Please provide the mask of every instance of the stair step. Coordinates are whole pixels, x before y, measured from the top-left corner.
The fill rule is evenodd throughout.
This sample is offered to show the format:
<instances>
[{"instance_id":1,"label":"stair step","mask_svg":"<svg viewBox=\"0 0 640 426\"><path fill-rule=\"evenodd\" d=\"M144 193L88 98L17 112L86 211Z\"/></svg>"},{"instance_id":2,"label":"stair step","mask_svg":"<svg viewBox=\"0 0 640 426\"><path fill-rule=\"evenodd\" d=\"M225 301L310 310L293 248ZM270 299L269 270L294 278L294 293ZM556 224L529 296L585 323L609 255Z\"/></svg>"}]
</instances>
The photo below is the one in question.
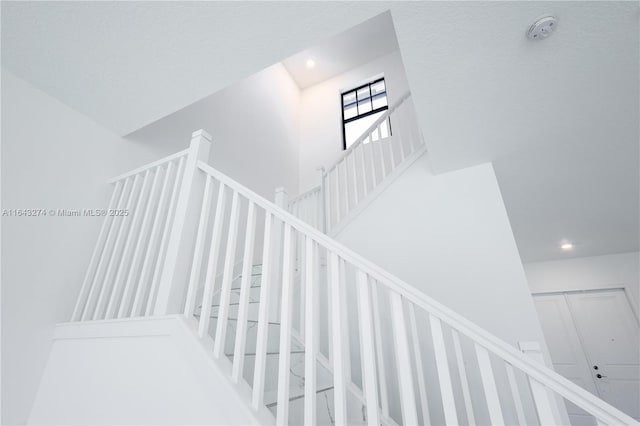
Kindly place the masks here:
<instances>
[{"instance_id":1,"label":"stair step","mask_svg":"<svg viewBox=\"0 0 640 426\"><path fill-rule=\"evenodd\" d=\"M239 306L239 302L235 302L233 303L229 303L228 307L229 306ZM257 301L249 301L248 304L258 304L261 302ZM214 305L212 305L212 308L217 308L221 306L218 304Z\"/></svg>"},{"instance_id":2,"label":"stair step","mask_svg":"<svg viewBox=\"0 0 640 426\"><path fill-rule=\"evenodd\" d=\"M329 386L327 387L322 388L316 390L316 394L329 391L334 389L334 386ZM288 400L291 402L300 399L304 398L304 393L293 396L290 396ZM267 408L277 407L277 402L278 401L267 404L266 405Z\"/></svg>"},{"instance_id":3,"label":"stair step","mask_svg":"<svg viewBox=\"0 0 640 426\"><path fill-rule=\"evenodd\" d=\"M296 350L293 350L289 353L294 354L304 354L305 352L304 350L300 351ZM281 353L279 352L267 352L266 354L267 356L274 355L278 355ZM256 356L256 355L255 351L254 353L244 353L245 357L252 356ZM233 353L226 353L225 355L231 359L233 359L234 355Z\"/></svg>"},{"instance_id":4,"label":"stair step","mask_svg":"<svg viewBox=\"0 0 640 426\"><path fill-rule=\"evenodd\" d=\"M238 318L234 318L230 317L226 319L229 321L238 321ZM278 322L268 322L269 325L278 325L279 327L280 323ZM248 319L247 322L250 323L256 323L257 325L258 321L256 320L254 320ZM211 315L210 318L218 320L218 316L216 315ZM200 314L198 313L197 313L193 315L195 316L193 317L200 318Z\"/></svg>"}]
</instances>

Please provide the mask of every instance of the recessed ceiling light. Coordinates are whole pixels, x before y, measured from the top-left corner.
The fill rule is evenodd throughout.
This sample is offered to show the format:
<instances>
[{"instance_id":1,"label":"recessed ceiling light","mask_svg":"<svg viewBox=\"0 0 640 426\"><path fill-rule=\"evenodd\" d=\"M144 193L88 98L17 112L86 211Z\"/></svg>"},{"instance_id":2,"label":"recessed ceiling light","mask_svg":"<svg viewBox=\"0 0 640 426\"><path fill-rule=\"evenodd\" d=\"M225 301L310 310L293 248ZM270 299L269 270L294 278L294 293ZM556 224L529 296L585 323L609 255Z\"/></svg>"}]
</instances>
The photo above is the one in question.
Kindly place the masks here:
<instances>
[{"instance_id":1,"label":"recessed ceiling light","mask_svg":"<svg viewBox=\"0 0 640 426\"><path fill-rule=\"evenodd\" d=\"M572 250L574 246L573 245L572 243L562 243L560 247L562 250L567 251Z\"/></svg>"},{"instance_id":2,"label":"recessed ceiling light","mask_svg":"<svg viewBox=\"0 0 640 426\"><path fill-rule=\"evenodd\" d=\"M315 61L312 59L308 59L306 62L307 69L308 68L314 68L315 66Z\"/></svg>"}]
</instances>

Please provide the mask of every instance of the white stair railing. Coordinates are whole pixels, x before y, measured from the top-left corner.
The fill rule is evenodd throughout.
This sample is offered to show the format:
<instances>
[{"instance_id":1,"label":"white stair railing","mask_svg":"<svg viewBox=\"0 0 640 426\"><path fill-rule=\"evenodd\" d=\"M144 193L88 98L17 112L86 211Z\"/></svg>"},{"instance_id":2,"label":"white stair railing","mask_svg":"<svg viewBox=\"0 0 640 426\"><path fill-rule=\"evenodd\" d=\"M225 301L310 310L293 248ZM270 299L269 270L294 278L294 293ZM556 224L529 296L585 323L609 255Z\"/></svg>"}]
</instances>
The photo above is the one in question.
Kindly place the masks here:
<instances>
[{"instance_id":1,"label":"white stair railing","mask_svg":"<svg viewBox=\"0 0 640 426\"><path fill-rule=\"evenodd\" d=\"M391 175L404 164L411 163L411 159L424 152L424 144L418 128L410 92L406 92L383 114L351 145L341 154L340 158L327 168L322 177L322 182L327 230L331 230L348 216Z\"/></svg>"},{"instance_id":2,"label":"white stair railing","mask_svg":"<svg viewBox=\"0 0 640 426\"><path fill-rule=\"evenodd\" d=\"M213 358L223 358L226 339L234 339L230 379L237 383L251 369L252 407L257 410L264 405L269 342L278 334L276 425L288 425L295 398L290 396L291 350L295 326L303 337L305 391L303 405L305 425L317 423L316 375L318 358L329 358L332 372L332 417L334 424L474 424L529 424L552 425L563 423L555 406L557 396L574 404L592 416L598 425L638 425L636 421L483 329L370 262L303 221L199 160L192 176L194 187L200 188L195 218L195 233L184 254L191 260L179 282L187 283L183 291L170 292L176 298L167 305L178 306L188 320L197 319L199 337L213 340ZM107 218L88 275L74 314L74 320L100 319L88 294L108 293L113 284L99 278L113 266L120 268L129 238L129 226ZM168 167L179 171L184 152L127 175L117 182L111 206L145 205L134 190L136 178L148 181L160 168L165 201L175 198L170 189L179 186ZM261 264L259 296L249 306L250 273L253 264ZM304 334L294 316L295 292L304 290ZM354 411L349 399L355 386L364 397L366 414ZM242 271L238 303L231 303L232 284L239 266ZM166 229L171 220L171 207L153 211L161 218L159 227ZM151 257L157 257L165 237L161 232L155 239L161 245L149 244ZM125 308L125 315L151 315L159 312L147 309L131 312ZM248 322L257 323L257 332L249 343ZM295 253L300 250L300 271L294 271ZM211 315L214 295L219 299L216 315ZM250 357L244 353L248 343L256 350ZM151 191L145 200L164 199ZM125 249L119 248L118 240L125 240ZM233 305L237 317L229 316ZM425 369L435 365L435 374ZM430 410L436 402L441 410ZM229 321L235 321L235 327L228 327Z\"/></svg>"},{"instance_id":3,"label":"white stair railing","mask_svg":"<svg viewBox=\"0 0 640 426\"><path fill-rule=\"evenodd\" d=\"M319 185L289 200L287 210L300 219L317 229L324 230L325 223L322 186Z\"/></svg>"},{"instance_id":4,"label":"white stair railing","mask_svg":"<svg viewBox=\"0 0 640 426\"><path fill-rule=\"evenodd\" d=\"M72 315L72 321L120 318L148 314L152 311L160 280L161 271L168 244L168 238L189 150L188 149L114 178L108 182L114 184L112 196L107 209L101 212L105 218Z\"/></svg>"}]
</instances>

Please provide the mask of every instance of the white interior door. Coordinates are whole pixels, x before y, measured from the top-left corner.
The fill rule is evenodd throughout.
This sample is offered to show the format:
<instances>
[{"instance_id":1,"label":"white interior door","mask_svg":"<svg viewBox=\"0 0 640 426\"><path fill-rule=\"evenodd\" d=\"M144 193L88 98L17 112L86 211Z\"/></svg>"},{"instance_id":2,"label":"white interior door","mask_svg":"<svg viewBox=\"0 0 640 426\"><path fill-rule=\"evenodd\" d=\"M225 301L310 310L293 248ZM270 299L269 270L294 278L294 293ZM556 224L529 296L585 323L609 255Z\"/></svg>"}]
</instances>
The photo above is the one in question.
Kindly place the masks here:
<instances>
[{"instance_id":1,"label":"white interior door","mask_svg":"<svg viewBox=\"0 0 640 426\"><path fill-rule=\"evenodd\" d=\"M631 416L640 419L640 328L625 293L622 289L559 293L534 296L535 301L554 366L559 373ZM572 423L577 424L589 423L583 413L576 407L567 406Z\"/></svg>"},{"instance_id":2,"label":"white interior door","mask_svg":"<svg viewBox=\"0 0 640 426\"><path fill-rule=\"evenodd\" d=\"M591 368L600 397L607 402L640 421L640 331L637 320L622 289L578 293L570 293L566 296Z\"/></svg>"},{"instance_id":3,"label":"white interior door","mask_svg":"<svg viewBox=\"0 0 640 426\"><path fill-rule=\"evenodd\" d=\"M592 393L598 395L594 379L589 370L590 366L583 349L564 294L555 294L551 295L534 295L534 300L553 363L556 372ZM596 425L590 415L571 403L567 402L567 411L572 425Z\"/></svg>"}]
</instances>

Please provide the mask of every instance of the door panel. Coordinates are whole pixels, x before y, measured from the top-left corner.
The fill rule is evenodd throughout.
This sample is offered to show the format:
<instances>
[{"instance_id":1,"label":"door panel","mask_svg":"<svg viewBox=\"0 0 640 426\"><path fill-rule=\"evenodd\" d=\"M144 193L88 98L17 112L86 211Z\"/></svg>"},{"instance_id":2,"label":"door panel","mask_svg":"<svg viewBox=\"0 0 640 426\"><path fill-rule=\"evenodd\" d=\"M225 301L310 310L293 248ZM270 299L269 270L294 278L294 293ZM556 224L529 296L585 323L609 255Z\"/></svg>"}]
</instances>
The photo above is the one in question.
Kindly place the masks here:
<instances>
[{"instance_id":1,"label":"door panel","mask_svg":"<svg viewBox=\"0 0 640 426\"><path fill-rule=\"evenodd\" d=\"M589 365L583 350L564 295L560 294L534 296L535 306L539 316L554 368L558 373L597 396L596 386L594 380L589 371ZM567 411L573 426L595 424L591 416L570 402L566 401Z\"/></svg>"},{"instance_id":2,"label":"door panel","mask_svg":"<svg viewBox=\"0 0 640 426\"><path fill-rule=\"evenodd\" d=\"M640 420L640 328L623 290L604 290L581 293L568 293L566 297L590 366L590 373L594 379L600 397L612 405L635 418Z\"/></svg>"}]
</instances>

